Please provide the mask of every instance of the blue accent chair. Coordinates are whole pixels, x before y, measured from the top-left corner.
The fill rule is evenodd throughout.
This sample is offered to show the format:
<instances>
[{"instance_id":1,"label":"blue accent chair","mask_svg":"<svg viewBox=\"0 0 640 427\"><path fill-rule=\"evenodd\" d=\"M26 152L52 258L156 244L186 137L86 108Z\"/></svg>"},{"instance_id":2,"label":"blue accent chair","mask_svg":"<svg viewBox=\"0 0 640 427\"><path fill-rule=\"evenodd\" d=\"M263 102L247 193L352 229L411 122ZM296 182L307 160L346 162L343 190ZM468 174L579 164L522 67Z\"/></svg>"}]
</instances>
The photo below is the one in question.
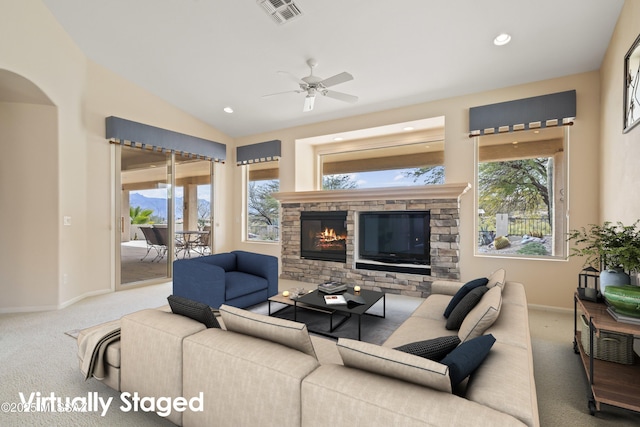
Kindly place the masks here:
<instances>
[{"instance_id":1,"label":"blue accent chair","mask_svg":"<svg viewBox=\"0 0 640 427\"><path fill-rule=\"evenodd\" d=\"M272 256L242 251L233 251L228 253L223 253L189 259L183 259L175 260L173 264L173 294L204 303L213 308L218 308L223 304L241 308L245 308L266 301L270 297L278 293L278 259Z\"/></svg>"}]
</instances>

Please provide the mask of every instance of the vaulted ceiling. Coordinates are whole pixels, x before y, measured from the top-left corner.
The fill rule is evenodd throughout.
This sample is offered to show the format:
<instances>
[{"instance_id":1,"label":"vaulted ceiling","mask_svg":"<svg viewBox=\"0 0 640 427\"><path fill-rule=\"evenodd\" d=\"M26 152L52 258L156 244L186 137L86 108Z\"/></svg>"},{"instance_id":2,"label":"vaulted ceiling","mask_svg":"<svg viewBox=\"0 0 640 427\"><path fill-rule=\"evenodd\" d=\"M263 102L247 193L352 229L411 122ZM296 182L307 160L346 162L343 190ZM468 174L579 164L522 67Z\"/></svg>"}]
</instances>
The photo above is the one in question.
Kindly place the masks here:
<instances>
[{"instance_id":1,"label":"vaulted ceiling","mask_svg":"<svg viewBox=\"0 0 640 427\"><path fill-rule=\"evenodd\" d=\"M391 2L364 0L293 0L302 14L280 25L260 7L261 0L111 0L105 1L69 0L42 0L60 23L89 58L234 138L284 128L377 111L599 69L624 0L398 0ZM300 87L288 72L300 78L310 74L306 61L311 58L319 62L313 74L325 78L347 71L355 78L330 88L359 97L353 104L318 95L313 111L302 112L305 94L293 92ZM493 40L499 33L509 33L513 39L506 46L495 46ZM233 114L223 112L224 107L233 107ZM289 92L271 97L262 96L278 92Z\"/></svg>"}]
</instances>

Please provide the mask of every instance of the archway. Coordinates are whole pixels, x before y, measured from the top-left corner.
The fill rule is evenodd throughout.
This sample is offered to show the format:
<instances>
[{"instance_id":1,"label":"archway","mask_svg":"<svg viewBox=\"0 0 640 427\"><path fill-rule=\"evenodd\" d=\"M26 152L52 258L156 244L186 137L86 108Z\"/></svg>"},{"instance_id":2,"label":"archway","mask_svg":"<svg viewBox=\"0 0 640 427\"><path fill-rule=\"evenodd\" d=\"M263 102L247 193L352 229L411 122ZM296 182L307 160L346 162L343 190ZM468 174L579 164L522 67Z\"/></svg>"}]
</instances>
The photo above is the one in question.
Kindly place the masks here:
<instances>
[{"instance_id":1,"label":"archway","mask_svg":"<svg viewBox=\"0 0 640 427\"><path fill-rule=\"evenodd\" d=\"M0 312L28 311L57 308L60 279L58 248L59 244L58 205L59 186L58 181L58 109L51 100L38 86L28 79L11 71L0 69L0 144L2 151L0 158L0 224L2 236L0 247L0 285L3 297L0 303Z\"/></svg>"}]
</instances>

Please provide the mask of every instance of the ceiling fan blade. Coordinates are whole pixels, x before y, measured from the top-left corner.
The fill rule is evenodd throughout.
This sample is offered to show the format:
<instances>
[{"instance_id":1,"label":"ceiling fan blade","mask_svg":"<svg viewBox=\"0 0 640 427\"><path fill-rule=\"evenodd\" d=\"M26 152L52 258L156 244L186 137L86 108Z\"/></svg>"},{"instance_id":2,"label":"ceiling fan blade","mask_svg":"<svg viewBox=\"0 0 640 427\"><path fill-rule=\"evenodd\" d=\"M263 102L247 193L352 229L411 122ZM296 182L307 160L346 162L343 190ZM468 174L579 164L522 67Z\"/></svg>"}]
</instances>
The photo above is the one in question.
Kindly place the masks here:
<instances>
[{"instance_id":1,"label":"ceiling fan blade","mask_svg":"<svg viewBox=\"0 0 640 427\"><path fill-rule=\"evenodd\" d=\"M353 103L357 102L359 98L356 96L340 92L328 90L323 92L323 95L339 100L346 102Z\"/></svg>"},{"instance_id":2,"label":"ceiling fan blade","mask_svg":"<svg viewBox=\"0 0 640 427\"><path fill-rule=\"evenodd\" d=\"M320 83L322 86L327 87L333 86L342 83L352 80L353 80L353 76L347 72L343 72L323 80Z\"/></svg>"},{"instance_id":3,"label":"ceiling fan blade","mask_svg":"<svg viewBox=\"0 0 640 427\"><path fill-rule=\"evenodd\" d=\"M286 71L278 71L277 73L283 76L286 76L297 84L299 85L302 84L306 84L305 82L291 73Z\"/></svg>"},{"instance_id":4,"label":"ceiling fan blade","mask_svg":"<svg viewBox=\"0 0 640 427\"><path fill-rule=\"evenodd\" d=\"M290 90L288 91L280 92L263 95L260 97L265 98L267 98L273 96L290 93L301 93L305 91L299 90Z\"/></svg>"},{"instance_id":5,"label":"ceiling fan blade","mask_svg":"<svg viewBox=\"0 0 640 427\"><path fill-rule=\"evenodd\" d=\"M315 95L306 95L303 108L303 112L308 112L313 110L315 101Z\"/></svg>"}]
</instances>

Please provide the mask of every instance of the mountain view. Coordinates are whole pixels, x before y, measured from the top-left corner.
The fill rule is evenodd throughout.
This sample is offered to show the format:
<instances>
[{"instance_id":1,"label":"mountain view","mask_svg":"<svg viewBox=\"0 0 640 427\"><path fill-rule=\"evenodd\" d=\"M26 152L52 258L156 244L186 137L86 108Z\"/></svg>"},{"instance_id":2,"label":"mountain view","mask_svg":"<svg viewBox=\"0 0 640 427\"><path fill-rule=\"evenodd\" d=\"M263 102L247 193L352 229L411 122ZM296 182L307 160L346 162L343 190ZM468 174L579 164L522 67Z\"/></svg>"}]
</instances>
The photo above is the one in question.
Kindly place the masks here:
<instances>
[{"instance_id":1,"label":"mountain view","mask_svg":"<svg viewBox=\"0 0 640 427\"><path fill-rule=\"evenodd\" d=\"M149 209L153 210L152 216L161 218L165 220L168 218L167 207L167 199L163 198L159 198L147 197L139 193L133 192L130 195L130 206L135 207L139 206L143 209ZM175 214L176 216L176 220L181 220L183 217L183 197L178 197L175 201L176 210ZM210 202L203 199L198 199L198 206L204 205L210 209Z\"/></svg>"}]
</instances>

